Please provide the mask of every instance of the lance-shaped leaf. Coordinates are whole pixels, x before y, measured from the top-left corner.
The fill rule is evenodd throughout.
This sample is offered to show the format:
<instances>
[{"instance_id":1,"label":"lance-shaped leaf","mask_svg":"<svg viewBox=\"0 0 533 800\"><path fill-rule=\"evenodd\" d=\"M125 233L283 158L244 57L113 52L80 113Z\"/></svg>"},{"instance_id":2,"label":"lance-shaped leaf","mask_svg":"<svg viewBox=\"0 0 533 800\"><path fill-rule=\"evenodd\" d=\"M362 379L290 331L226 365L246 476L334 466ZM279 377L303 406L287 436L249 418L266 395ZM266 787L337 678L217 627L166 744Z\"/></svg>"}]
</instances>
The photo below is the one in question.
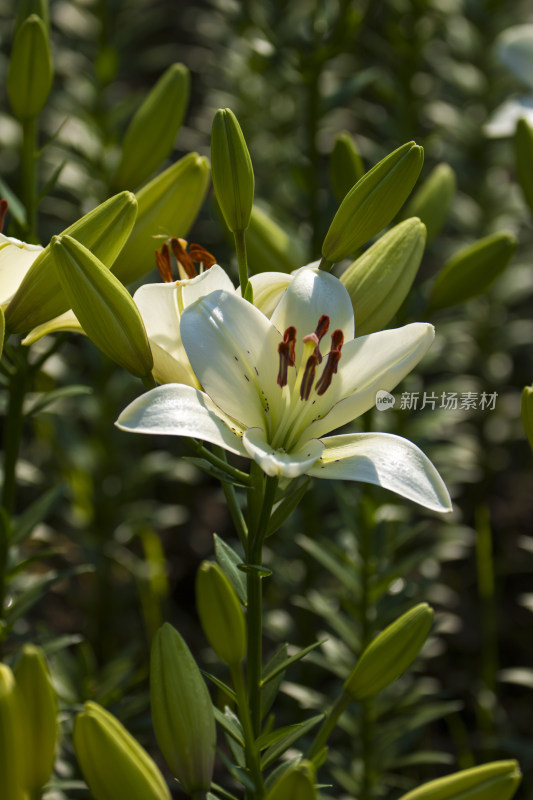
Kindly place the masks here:
<instances>
[{"instance_id":1,"label":"lance-shaped leaf","mask_svg":"<svg viewBox=\"0 0 533 800\"><path fill-rule=\"evenodd\" d=\"M25 756L24 785L31 797L37 796L49 779L53 769L58 732L57 713L57 697L51 682L51 677L42 649L32 645L25 645L14 669L15 678L21 694L21 717L24 727L24 752Z\"/></svg>"},{"instance_id":2,"label":"lance-shaped leaf","mask_svg":"<svg viewBox=\"0 0 533 800\"><path fill-rule=\"evenodd\" d=\"M346 195L364 174L364 169L362 160L359 152L351 135L347 132L341 132L336 138L330 157L329 169L330 181L333 191L339 203L343 200Z\"/></svg>"},{"instance_id":3,"label":"lance-shaped leaf","mask_svg":"<svg viewBox=\"0 0 533 800\"><path fill-rule=\"evenodd\" d=\"M510 233L503 232L490 235L479 240L455 254L444 266L437 276L429 301L429 309L434 310L459 304L484 293L508 265L516 249L517 243L516 238Z\"/></svg>"},{"instance_id":4,"label":"lance-shaped leaf","mask_svg":"<svg viewBox=\"0 0 533 800\"><path fill-rule=\"evenodd\" d=\"M522 393L521 410L521 414L523 426L531 448L533 451L533 386L525 386Z\"/></svg>"},{"instance_id":5,"label":"lance-shaped leaf","mask_svg":"<svg viewBox=\"0 0 533 800\"><path fill-rule=\"evenodd\" d=\"M421 603L403 615L379 634L364 651L344 685L345 691L353 698L357 700L372 696L389 685L407 670L419 653L429 633L433 618L433 610L427 603Z\"/></svg>"},{"instance_id":6,"label":"lance-shaped leaf","mask_svg":"<svg viewBox=\"0 0 533 800\"><path fill-rule=\"evenodd\" d=\"M158 168L171 152L178 131L182 123L188 101L190 79L188 69L182 64L176 63L171 65L159 79L147 96L130 123L123 140L121 158L113 182L116 187L133 189L141 184Z\"/></svg>"},{"instance_id":7,"label":"lance-shaped leaf","mask_svg":"<svg viewBox=\"0 0 533 800\"><path fill-rule=\"evenodd\" d=\"M64 236L52 238L51 247L59 279L69 303L90 339L109 357L134 375L143 378L151 372L153 360L142 318L133 300L123 285L90 251L70 236Z\"/></svg>"},{"instance_id":8,"label":"lance-shaped leaf","mask_svg":"<svg viewBox=\"0 0 533 800\"><path fill-rule=\"evenodd\" d=\"M196 605L201 624L205 634L211 646L220 659L230 666L237 665L242 662L246 654L246 625L243 611L236 593L230 582L219 565L211 562L206 561L201 564L196 577Z\"/></svg>"},{"instance_id":9,"label":"lance-shaped leaf","mask_svg":"<svg viewBox=\"0 0 533 800\"><path fill-rule=\"evenodd\" d=\"M213 180L216 197L228 228L233 232L244 230L248 227L252 210L254 191L254 174L251 160L241 128L233 112L229 109L218 109L213 122L211 140L211 153Z\"/></svg>"},{"instance_id":10,"label":"lance-shaped leaf","mask_svg":"<svg viewBox=\"0 0 533 800\"><path fill-rule=\"evenodd\" d=\"M12 670L6 665L0 663L0 797L12 800L24 800L25 794L23 786L24 730L20 712L20 697Z\"/></svg>"},{"instance_id":11,"label":"lance-shaped leaf","mask_svg":"<svg viewBox=\"0 0 533 800\"><path fill-rule=\"evenodd\" d=\"M518 121L515 136L516 173L525 199L531 211L533 212L533 127L523 118Z\"/></svg>"},{"instance_id":12,"label":"lance-shaped leaf","mask_svg":"<svg viewBox=\"0 0 533 800\"><path fill-rule=\"evenodd\" d=\"M329 262L337 262L350 255L387 225L400 209L410 193L417 179L423 165L423 149L410 141L394 151L376 165L357 182L344 198L330 226L322 247L322 255Z\"/></svg>"},{"instance_id":13,"label":"lance-shaped leaf","mask_svg":"<svg viewBox=\"0 0 533 800\"><path fill-rule=\"evenodd\" d=\"M214 766L216 732L213 708L209 694L199 669L189 649L180 634L166 622L159 630L154 638L152 649L150 672L150 685L152 716L156 738L167 763L188 795L209 790Z\"/></svg>"},{"instance_id":14,"label":"lance-shaped leaf","mask_svg":"<svg viewBox=\"0 0 533 800\"><path fill-rule=\"evenodd\" d=\"M61 286L49 245L33 262L6 310L6 326L11 333L23 334L70 309L69 301ZM131 232L137 213L137 202L132 192L122 192L104 202L65 230L61 235L69 235L87 248L109 268L114 262Z\"/></svg>"},{"instance_id":15,"label":"lance-shaped leaf","mask_svg":"<svg viewBox=\"0 0 533 800\"><path fill-rule=\"evenodd\" d=\"M84 711L77 715L74 728L73 740L76 753L83 775L95 800L115 800L120 797L126 797L130 800L170 800L171 796L165 781L156 764L148 754L115 717L102 707L93 702L86 702Z\"/></svg>"},{"instance_id":16,"label":"lance-shaped leaf","mask_svg":"<svg viewBox=\"0 0 533 800\"><path fill-rule=\"evenodd\" d=\"M162 241L172 236L185 237L196 217L206 194L209 183L209 164L207 159L195 153L190 153L158 175L136 193L138 205L138 215L130 237L113 266L113 272L123 284L131 283L155 267L155 250L160 248Z\"/></svg>"},{"instance_id":17,"label":"lance-shaped leaf","mask_svg":"<svg viewBox=\"0 0 533 800\"><path fill-rule=\"evenodd\" d=\"M486 764L461 771L427 783L402 796L399 800L511 800L521 780L521 775L518 763L514 760L505 760Z\"/></svg>"},{"instance_id":18,"label":"lance-shaped leaf","mask_svg":"<svg viewBox=\"0 0 533 800\"><path fill-rule=\"evenodd\" d=\"M355 331L358 336L367 334L384 329L396 313L407 296L417 273L424 251L426 236L426 228L418 218L412 218L395 226L375 243L342 274L341 281L348 291L354 308Z\"/></svg>"},{"instance_id":19,"label":"lance-shaped leaf","mask_svg":"<svg viewBox=\"0 0 533 800\"><path fill-rule=\"evenodd\" d=\"M447 163L441 163L436 166L410 200L405 211L404 217L419 217L426 227L428 242L432 241L441 230L448 216L455 195L457 183L455 173Z\"/></svg>"},{"instance_id":20,"label":"lance-shaped leaf","mask_svg":"<svg viewBox=\"0 0 533 800\"><path fill-rule=\"evenodd\" d=\"M9 100L14 114L22 122L36 117L45 104L51 89L53 78L53 70L47 28L42 19L36 14L32 14L21 25L16 33L10 58L7 80L7 88Z\"/></svg>"},{"instance_id":21,"label":"lance-shaped leaf","mask_svg":"<svg viewBox=\"0 0 533 800\"><path fill-rule=\"evenodd\" d=\"M267 794L267 800L315 800L316 796L315 781L315 770L313 764L308 761L302 761L283 773L281 776L274 784Z\"/></svg>"}]
</instances>

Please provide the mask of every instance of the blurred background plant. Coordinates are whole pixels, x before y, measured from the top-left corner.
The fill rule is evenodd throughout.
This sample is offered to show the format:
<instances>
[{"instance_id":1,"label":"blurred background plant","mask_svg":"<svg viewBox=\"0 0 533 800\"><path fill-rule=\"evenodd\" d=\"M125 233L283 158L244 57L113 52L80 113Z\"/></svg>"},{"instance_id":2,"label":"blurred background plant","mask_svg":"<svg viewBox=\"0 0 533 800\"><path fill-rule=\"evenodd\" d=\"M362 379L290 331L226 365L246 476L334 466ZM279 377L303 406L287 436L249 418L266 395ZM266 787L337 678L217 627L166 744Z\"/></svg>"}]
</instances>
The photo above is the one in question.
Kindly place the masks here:
<instances>
[{"instance_id":1,"label":"blurred background plant","mask_svg":"<svg viewBox=\"0 0 533 800\"><path fill-rule=\"evenodd\" d=\"M420 396L418 409L395 409L367 413L364 428L400 433L416 441L440 468L454 499L454 516L445 523L422 515L376 490L314 486L281 534L270 540L268 598L272 605L290 596L290 604L267 617L271 645L291 639L300 648L325 635L330 640L290 672L283 686L287 706L322 708L349 672L352 654L410 605L427 599L437 609L436 622L419 670L342 720L332 778L347 796L368 800L389 791L392 798L436 774L492 758L518 757L526 777L517 798L533 793L533 745L530 728L533 682L528 644L531 628L531 454L520 420L521 390L533 381L531 298L533 290L531 212L517 183L512 137L488 135L493 112L522 86L498 59L497 38L507 27L533 21L527 2L410 0L269 1L51 0L49 21L55 82L40 118L40 189L37 238L44 243L118 189L137 189L139 185L117 185L122 139L132 116L169 65L181 61L190 71L189 104L176 142L170 142L167 164L191 150L208 156L211 125L217 107L231 107L242 126L254 165L256 207L247 239L251 269L290 269L320 257L321 243L343 192L382 157L411 138L425 148L425 165L415 193L395 221L418 215L428 228L427 246L412 290L388 327L416 319L434 322L438 338L421 368L400 389ZM119 371L82 336L60 341L45 339L32 346L33 359L54 348L35 378L32 414L26 418L19 470L18 515L47 490L60 485L45 521L25 524L27 558L47 547L49 565L66 574L13 629L12 651L31 638L47 647L54 677L67 708L90 698L112 709L144 745L151 742L146 685L148 644L162 620L172 618L194 651L203 646L193 606L194 576L198 563L212 552L211 532L232 539L219 485L182 459L179 443L126 437L112 427L117 414L138 391L133 377ZM490 259L464 291L464 303L434 303L435 277L464 246L502 231L519 239L515 258L498 257L492 286L483 285ZM0 118L0 193L9 203L6 234L28 238L20 182L20 130L4 93ZM231 240L210 196L190 234L238 276ZM497 393L494 410L440 408L441 393ZM14 3L0 2L1 72L6 83L14 26ZM80 384L90 392L39 407L40 393ZM67 738L59 774L77 778ZM318 666L323 677L315 692L302 689ZM420 408L424 392L437 395L436 408ZM43 4L26 0L23 17Z\"/></svg>"}]
</instances>

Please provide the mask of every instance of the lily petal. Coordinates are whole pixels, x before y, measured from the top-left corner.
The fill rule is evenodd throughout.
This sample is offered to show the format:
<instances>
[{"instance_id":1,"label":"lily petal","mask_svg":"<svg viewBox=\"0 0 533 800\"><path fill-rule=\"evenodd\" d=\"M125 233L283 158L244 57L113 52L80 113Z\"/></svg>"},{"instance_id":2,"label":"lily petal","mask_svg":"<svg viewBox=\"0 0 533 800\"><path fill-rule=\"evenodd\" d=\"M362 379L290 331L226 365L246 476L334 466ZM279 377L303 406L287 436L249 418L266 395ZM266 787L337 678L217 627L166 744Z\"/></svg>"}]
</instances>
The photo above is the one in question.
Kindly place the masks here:
<instances>
[{"instance_id":1,"label":"lily petal","mask_svg":"<svg viewBox=\"0 0 533 800\"><path fill-rule=\"evenodd\" d=\"M73 311L69 310L58 316L36 327L28 333L28 335L22 340L22 344L26 346L30 345L47 335L51 333L70 332L85 334L84 330Z\"/></svg>"},{"instance_id":2,"label":"lily petal","mask_svg":"<svg viewBox=\"0 0 533 800\"><path fill-rule=\"evenodd\" d=\"M325 434L350 422L375 405L376 392L381 389L389 392L408 374L427 352L434 339L434 327L426 323L412 323L401 328L376 332L348 342L343 347L338 372L333 378L330 388L321 396L313 394L309 412L305 421L309 423L304 435L320 438Z\"/></svg>"},{"instance_id":3,"label":"lily petal","mask_svg":"<svg viewBox=\"0 0 533 800\"><path fill-rule=\"evenodd\" d=\"M18 288L28 270L43 249L41 246L28 244L17 239L0 234L0 307L5 307Z\"/></svg>"},{"instance_id":4,"label":"lily petal","mask_svg":"<svg viewBox=\"0 0 533 800\"><path fill-rule=\"evenodd\" d=\"M250 283L252 284L254 305L261 310L264 315L270 318L293 279L292 275L280 272L264 272L250 277ZM239 286L238 293L242 292Z\"/></svg>"},{"instance_id":5,"label":"lily petal","mask_svg":"<svg viewBox=\"0 0 533 800\"><path fill-rule=\"evenodd\" d=\"M233 293L219 291L211 293L185 309L181 321L181 331L183 342L193 370L203 388L224 412L247 427L259 427L268 430L272 427L276 401L281 395L277 382L278 356L277 349L282 337L264 315L247 301Z\"/></svg>"},{"instance_id":6,"label":"lily petal","mask_svg":"<svg viewBox=\"0 0 533 800\"><path fill-rule=\"evenodd\" d=\"M324 449L323 443L315 439L310 440L303 445L288 453L281 450L275 450L266 441L264 431L259 428L250 428L244 432L243 443L249 456L255 460L268 476L283 476L289 478L296 478L306 473L319 459Z\"/></svg>"},{"instance_id":7,"label":"lily petal","mask_svg":"<svg viewBox=\"0 0 533 800\"><path fill-rule=\"evenodd\" d=\"M337 328L343 331L345 341L353 339L354 329L353 307L348 293L343 285L338 279L326 272L308 268L303 268L297 271L271 317L272 322L281 334L290 326L294 326L297 332L296 359L298 363L303 347L302 338L315 331L319 318L324 314L330 317L330 333ZM328 349L324 344L323 351Z\"/></svg>"},{"instance_id":8,"label":"lily petal","mask_svg":"<svg viewBox=\"0 0 533 800\"><path fill-rule=\"evenodd\" d=\"M219 445L230 452L249 457L242 443L242 430L220 412L207 395L192 387L179 384L166 384L143 394L131 403L120 415L115 424L122 430L139 433L193 437Z\"/></svg>"},{"instance_id":9,"label":"lily petal","mask_svg":"<svg viewBox=\"0 0 533 800\"><path fill-rule=\"evenodd\" d=\"M309 475L321 478L342 479L366 482L381 486L429 509L440 512L453 510L448 491L440 475L432 463L419 448L409 441L397 435L382 433L335 435L322 439L325 447L320 463L308 470Z\"/></svg>"}]
</instances>

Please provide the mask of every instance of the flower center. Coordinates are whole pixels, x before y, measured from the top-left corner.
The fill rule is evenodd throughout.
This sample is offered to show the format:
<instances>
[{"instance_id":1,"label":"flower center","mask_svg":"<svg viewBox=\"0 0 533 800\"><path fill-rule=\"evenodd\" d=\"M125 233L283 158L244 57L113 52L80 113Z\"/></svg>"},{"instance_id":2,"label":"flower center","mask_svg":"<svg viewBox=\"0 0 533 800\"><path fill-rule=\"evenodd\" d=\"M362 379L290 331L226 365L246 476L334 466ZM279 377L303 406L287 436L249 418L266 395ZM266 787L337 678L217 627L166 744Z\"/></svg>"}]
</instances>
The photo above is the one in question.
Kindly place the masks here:
<instances>
[{"instance_id":1,"label":"flower center","mask_svg":"<svg viewBox=\"0 0 533 800\"><path fill-rule=\"evenodd\" d=\"M184 280L194 278L203 271L208 269L216 263L216 258L199 244L189 244L187 253L187 241L173 236L169 241L164 243L160 249L155 251L157 268L161 277L164 282L174 282L172 267L171 250L175 258L179 279ZM198 274L195 264L199 265Z\"/></svg>"},{"instance_id":2,"label":"flower center","mask_svg":"<svg viewBox=\"0 0 533 800\"><path fill-rule=\"evenodd\" d=\"M303 337L304 349L300 367L297 373L296 383L299 384L299 396L302 401L308 400L315 381L317 367L323 359L320 349L320 342L329 329L330 320L327 315L322 315L314 332ZM343 332L338 329L333 332L331 339L331 348L327 358L327 362L315 387L317 394L322 395L329 388L334 373L336 373L344 339ZM285 332L283 341L278 345L279 367L277 382L280 387L286 386L288 382L288 373L289 367L295 366L296 329L291 325Z\"/></svg>"}]
</instances>

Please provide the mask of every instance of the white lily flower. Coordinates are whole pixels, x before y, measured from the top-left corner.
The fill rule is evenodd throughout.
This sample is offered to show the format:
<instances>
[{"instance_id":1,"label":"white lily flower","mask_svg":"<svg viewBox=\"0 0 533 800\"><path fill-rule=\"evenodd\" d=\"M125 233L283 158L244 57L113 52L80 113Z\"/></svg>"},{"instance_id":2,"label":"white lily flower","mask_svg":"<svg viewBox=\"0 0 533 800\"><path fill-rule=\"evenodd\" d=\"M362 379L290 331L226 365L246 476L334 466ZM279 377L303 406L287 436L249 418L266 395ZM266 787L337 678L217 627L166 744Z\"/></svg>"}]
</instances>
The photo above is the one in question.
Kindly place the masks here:
<instances>
[{"instance_id":1,"label":"white lily flower","mask_svg":"<svg viewBox=\"0 0 533 800\"><path fill-rule=\"evenodd\" d=\"M193 437L216 444L233 453L255 460L267 475L295 478L301 475L362 481L382 486L435 511L450 511L452 503L439 473L419 448L407 440L388 433L324 435L350 422L373 406L377 389L390 391L416 364L430 347L434 335L433 326L420 322L354 339L354 321L351 300L342 283L327 273L304 268L295 275L270 318L234 292L215 290L197 300L181 313L180 327L182 344L201 389L179 383L166 384L142 395L123 411L116 424L125 431ZM329 329L333 330L329 352L322 357L320 347Z\"/></svg>"},{"instance_id":2,"label":"white lily flower","mask_svg":"<svg viewBox=\"0 0 533 800\"><path fill-rule=\"evenodd\" d=\"M0 307L5 308L17 290L27 272L43 248L38 245L27 244L17 239L0 234Z\"/></svg>"}]
</instances>

